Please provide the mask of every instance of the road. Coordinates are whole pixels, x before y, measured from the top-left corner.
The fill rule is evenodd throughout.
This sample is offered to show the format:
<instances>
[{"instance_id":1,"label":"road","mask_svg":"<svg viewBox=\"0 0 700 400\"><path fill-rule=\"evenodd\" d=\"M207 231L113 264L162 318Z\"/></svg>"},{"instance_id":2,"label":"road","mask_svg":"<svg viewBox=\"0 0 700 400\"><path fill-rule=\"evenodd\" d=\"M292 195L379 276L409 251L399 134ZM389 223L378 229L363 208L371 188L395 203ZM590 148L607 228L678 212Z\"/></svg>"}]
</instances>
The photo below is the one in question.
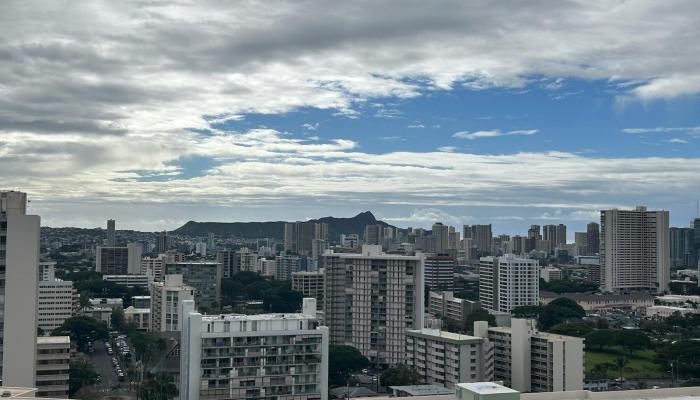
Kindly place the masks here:
<instances>
[{"instance_id":1,"label":"road","mask_svg":"<svg viewBox=\"0 0 700 400\"><path fill-rule=\"evenodd\" d=\"M132 393L129 390L128 385L124 382L119 382L111 361L112 356L108 355L105 347L103 341L98 341L93 344L94 352L90 355L91 361L102 378L101 382L97 383L95 389L99 394L110 395L128 395Z\"/></svg>"}]
</instances>

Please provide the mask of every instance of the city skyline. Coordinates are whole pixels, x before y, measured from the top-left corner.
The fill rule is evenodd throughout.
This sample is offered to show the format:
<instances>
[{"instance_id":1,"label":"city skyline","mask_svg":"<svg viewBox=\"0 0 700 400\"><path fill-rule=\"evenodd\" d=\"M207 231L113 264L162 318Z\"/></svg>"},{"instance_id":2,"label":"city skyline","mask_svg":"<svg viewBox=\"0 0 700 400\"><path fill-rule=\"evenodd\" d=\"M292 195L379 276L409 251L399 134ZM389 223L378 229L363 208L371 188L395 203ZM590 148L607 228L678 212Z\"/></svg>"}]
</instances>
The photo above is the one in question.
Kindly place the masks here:
<instances>
[{"instance_id":1,"label":"city skyline","mask_svg":"<svg viewBox=\"0 0 700 400\"><path fill-rule=\"evenodd\" d=\"M634 207L639 204L670 210L672 226L685 226L696 213L700 145L698 33L695 3L678 1L662 7L654 3L608 3L512 4L453 3L439 8L419 3L346 3L330 9L309 3L243 4L230 8L218 3L127 3L118 9L107 2L68 5L40 4L41 14L31 2L9 3L1 17L0 84L5 95L0 102L0 174L7 188L26 191L33 200L32 208L50 226L100 227L106 218L118 218L122 227L151 231L175 228L188 220L213 221L301 220L329 215L349 216L368 209L394 225L426 227L438 220L455 225L493 222L495 232L513 232L530 223L562 222L578 230L602 209Z\"/></svg>"}]
</instances>

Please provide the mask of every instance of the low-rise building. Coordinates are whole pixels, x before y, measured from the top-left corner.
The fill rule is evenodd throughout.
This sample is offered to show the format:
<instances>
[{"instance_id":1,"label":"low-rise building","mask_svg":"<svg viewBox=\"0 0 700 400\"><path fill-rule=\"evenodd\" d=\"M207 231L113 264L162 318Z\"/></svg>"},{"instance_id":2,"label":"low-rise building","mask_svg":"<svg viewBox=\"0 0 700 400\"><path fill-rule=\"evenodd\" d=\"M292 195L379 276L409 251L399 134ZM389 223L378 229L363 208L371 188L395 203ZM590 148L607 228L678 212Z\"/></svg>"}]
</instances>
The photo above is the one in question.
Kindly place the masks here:
<instances>
[{"instance_id":1,"label":"low-rise building","mask_svg":"<svg viewBox=\"0 0 700 400\"><path fill-rule=\"evenodd\" d=\"M328 353L329 339L327 327L320 326L316 316L316 299L304 299L303 312L294 314L228 315L204 315L194 312L194 301L183 301L181 312L183 320L181 351L180 398L190 400L222 398L229 399L247 399L254 398L265 399L326 400L328 396Z\"/></svg>"},{"instance_id":2,"label":"low-rise building","mask_svg":"<svg viewBox=\"0 0 700 400\"><path fill-rule=\"evenodd\" d=\"M693 314L700 314L700 309L688 307L667 306L659 305L654 305L646 308L646 316L650 318L655 318L662 319L670 317L677 314L683 316Z\"/></svg>"},{"instance_id":3,"label":"low-rise building","mask_svg":"<svg viewBox=\"0 0 700 400\"><path fill-rule=\"evenodd\" d=\"M544 280L545 282L549 282L559 280L563 279L562 278L562 273L560 269L553 267L551 267L547 266L549 267L544 267L540 269L540 278Z\"/></svg>"},{"instance_id":4,"label":"low-rise building","mask_svg":"<svg viewBox=\"0 0 700 400\"><path fill-rule=\"evenodd\" d=\"M70 336L46 336L37 338L36 373L36 377L37 397L68 398L69 388Z\"/></svg>"},{"instance_id":5,"label":"low-rise building","mask_svg":"<svg viewBox=\"0 0 700 400\"><path fill-rule=\"evenodd\" d=\"M144 331L150 331L151 313L150 308L136 308L133 306L129 306L124 311L124 317L126 322L134 325L138 329Z\"/></svg>"},{"instance_id":6,"label":"low-rise building","mask_svg":"<svg viewBox=\"0 0 700 400\"><path fill-rule=\"evenodd\" d=\"M151 302L151 296L133 296L132 299L132 304L134 308L150 308Z\"/></svg>"},{"instance_id":7,"label":"low-rise building","mask_svg":"<svg viewBox=\"0 0 700 400\"><path fill-rule=\"evenodd\" d=\"M421 377L422 383L442 386L448 388L454 388L459 382L473 382L493 380L493 346L486 338L464 335L433 329L424 328L419 330L408 330L406 345L406 365L416 370Z\"/></svg>"},{"instance_id":8,"label":"low-rise building","mask_svg":"<svg viewBox=\"0 0 700 400\"><path fill-rule=\"evenodd\" d=\"M557 298L564 297L573 300L578 304L586 311L601 310L617 308L625 308L633 310L646 308L654 305L654 296L644 293L620 294L593 294L565 293L559 294L542 291L539 298L544 306Z\"/></svg>"}]
</instances>

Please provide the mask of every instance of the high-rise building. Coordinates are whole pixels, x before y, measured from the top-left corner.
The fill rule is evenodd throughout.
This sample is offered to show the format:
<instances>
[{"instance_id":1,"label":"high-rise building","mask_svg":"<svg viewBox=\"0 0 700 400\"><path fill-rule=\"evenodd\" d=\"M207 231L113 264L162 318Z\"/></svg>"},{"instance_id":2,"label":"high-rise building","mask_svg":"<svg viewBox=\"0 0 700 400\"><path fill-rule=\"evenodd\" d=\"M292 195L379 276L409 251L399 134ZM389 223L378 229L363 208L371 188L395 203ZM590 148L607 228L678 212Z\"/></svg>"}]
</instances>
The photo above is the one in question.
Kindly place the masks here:
<instances>
[{"instance_id":1,"label":"high-rise building","mask_svg":"<svg viewBox=\"0 0 700 400\"><path fill-rule=\"evenodd\" d=\"M56 262L52 261L43 261L39 263L39 276L38 281L55 281L55 270Z\"/></svg>"},{"instance_id":2,"label":"high-rise building","mask_svg":"<svg viewBox=\"0 0 700 400\"><path fill-rule=\"evenodd\" d=\"M489 327L485 321L476 321L474 325L474 336L488 339L493 344L494 364L494 380L503 381L505 385L521 392L552 392L576 390L582 390L584 375L584 338L566 336L536 331L534 320L512 318L510 327Z\"/></svg>"},{"instance_id":3,"label":"high-rise building","mask_svg":"<svg viewBox=\"0 0 700 400\"><path fill-rule=\"evenodd\" d=\"M438 222L432 225L432 235L435 240L435 252L439 254L445 253L449 247L449 227Z\"/></svg>"},{"instance_id":4,"label":"high-rise building","mask_svg":"<svg viewBox=\"0 0 700 400\"><path fill-rule=\"evenodd\" d=\"M238 252L233 250L222 250L217 252L217 262L222 264L224 278L229 278L236 274L236 273L240 272L240 257Z\"/></svg>"},{"instance_id":5,"label":"high-rise building","mask_svg":"<svg viewBox=\"0 0 700 400\"><path fill-rule=\"evenodd\" d=\"M141 275L145 275L148 276L150 281L162 281L164 273L165 256L161 254L156 257L146 257L142 258L141 263Z\"/></svg>"},{"instance_id":6,"label":"high-rise building","mask_svg":"<svg viewBox=\"0 0 700 400\"><path fill-rule=\"evenodd\" d=\"M600 224L592 222L587 225L587 238L586 242L587 246L587 255L594 255L599 253L600 249Z\"/></svg>"},{"instance_id":7,"label":"high-rise building","mask_svg":"<svg viewBox=\"0 0 700 400\"><path fill-rule=\"evenodd\" d=\"M221 294L222 265L216 262L201 261L197 262L189 262L165 263L165 275L181 275L182 279L185 284L194 288L194 298L198 308L208 311L216 310L220 304Z\"/></svg>"},{"instance_id":8,"label":"high-rise building","mask_svg":"<svg viewBox=\"0 0 700 400\"><path fill-rule=\"evenodd\" d=\"M204 315L194 312L194 304L190 301L182 302L182 312L184 319L182 332L180 365L180 399L187 400L212 399L273 399L328 400L329 331L327 327L320 325L316 315L316 299L304 299L302 313L289 314L233 315Z\"/></svg>"},{"instance_id":9,"label":"high-rise building","mask_svg":"<svg viewBox=\"0 0 700 400\"><path fill-rule=\"evenodd\" d=\"M96 271L111 275L140 274L142 269L142 252L141 245L137 243L130 243L125 247L104 247L98 246L96 253Z\"/></svg>"},{"instance_id":10,"label":"high-rise building","mask_svg":"<svg viewBox=\"0 0 700 400\"><path fill-rule=\"evenodd\" d=\"M35 387L38 389L36 393L37 397L64 398L68 398L69 390L70 336L48 336L37 338L36 368L37 372Z\"/></svg>"},{"instance_id":11,"label":"high-rise building","mask_svg":"<svg viewBox=\"0 0 700 400\"><path fill-rule=\"evenodd\" d=\"M301 267L301 260L298 256L294 255L280 255L275 258L276 264L274 273L273 275L275 280L287 280L291 279L292 273L300 271Z\"/></svg>"},{"instance_id":12,"label":"high-rise building","mask_svg":"<svg viewBox=\"0 0 700 400\"><path fill-rule=\"evenodd\" d=\"M334 344L350 345L356 348L373 363L383 365L395 365L405 362L405 330L410 329L420 329L423 325L424 258L422 254L411 256L394 255L382 253L381 246L364 245L360 254L326 252L321 258L321 265L325 270L325 278L324 319L330 329L331 337Z\"/></svg>"},{"instance_id":13,"label":"high-rise building","mask_svg":"<svg viewBox=\"0 0 700 400\"><path fill-rule=\"evenodd\" d=\"M165 275L163 282L156 282L152 284L151 293L150 317L151 317L150 327L153 332L160 332L181 331L181 326L182 318L180 314L180 302L186 300L193 300L195 289L184 284L182 275Z\"/></svg>"},{"instance_id":14,"label":"high-rise building","mask_svg":"<svg viewBox=\"0 0 700 400\"><path fill-rule=\"evenodd\" d=\"M556 247L562 246L567 244L567 229L566 225L562 224L558 224L556 228L556 236L555 241Z\"/></svg>"},{"instance_id":15,"label":"high-rise building","mask_svg":"<svg viewBox=\"0 0 700 400\"><path fill-rule=\"evenodd\" d=\"M157 233L156 241L155 250L154 249L155 254L161 254L165 252L170 249L170 238L168 233L166 230Z\"/></svg>"},{"instance_id":16,"label":"high-rise building","mask_svg":"<svg viewBox=\"0 0 700 400\"><path fill-rule=\"evenodd\" d=\"M579 255L583 255L585 256L589 255L588 252L588 232L575 232L575 244L578 250Z\"/></svg>"},{"instance_id":17,"label":"high-rise building","mask_svg":"<svg viewBox=\"0 0 700 400\"><path fill-rule=\"evenodd\" d=\"M358 248L360 243L359 236L360 235L354 234L344 234L342 235L341 236L341 247L349 248L354 249L354 248Z\"/></svg>"},{"instance_id":18,"label":"high-rise building","mask_svg":"<svg viewBox=\"0 0 700 400\"><path fill-rule=\"evenodd\" d=\"M383 245L383 225L379 224L375 224L373 225L369 225L365 226L363 239L363 243L367 245Z\"/></svg>"},{"instance_id":19,"label":"high-rise building","mask_svg":"<svg viewBox=\"0 0 700 400\"><path fill-rule=\"evenodd\" d=\"M493 380L493 345L485 338L458 334L437 329L424 328L419 330L407 330L406 359L406 365L414 369L421 378L422 383L446 387L452 389L459 383L474 382L489 382Z\"/></svg>"},{"instance_id":20,"label":"high-rise building","mask_svg":"<svg viewBox=\"0 0 700 400\"><path fill-rule=\"evenodd\" d=\"M257 272L258 255L247 247L243 247L237 251L237 257L239 261L238 272L242 271Z\"/></svg>"},{"instance_id":21,"label":"high-rise building","mask_svg":"<svg viewBox=\"0 0 700 400\"><path fill-rule=\"evenodd\" d=\"M107 221L107 230L106 247L115 247L115 220L111 219L110 219L108 220Z\"/></svg>"},{"instance_id":22,"label":"high-rise building","mask_svg":"<svg viewBox=\"0 0 700 400\"><path fill-rule=\"evenodd\" d=\"M310 298L314 298L317 300L317 304L322 307L324 295L324 281L325 269L320 269L317 271L301 271L292 273L291 277L292 283L292 290L301 292L304 297Z\"/></svg>"},{"instance_id":23,"label":"high-rise building","mask_svg":"<svg viewBox=\"0 0 700 400\"><path fill-rule=\"evenodd\" d=\"M528 237L529 239L542 240L542 236L540 232L540 225L533 225L535 224L531 225L528 231Z\"/></svg>"},{"instance_id":24,"label":"high-rise building","mask_svg":"<svg viewBox=\"0 0 700 400\"><path fill-rule=\"evenodd\" d=\"M455 262L454 258L447 256L430 256L425 259L424 271L425 286L429 288L432 291L452 291L454 287L454 272Z\"/></svg>"},{"instance_id":25,"label":"high-rise building","mask_svg":"<svg viewBox=\"0 0 700 400\"><path fill-rule=\"evenodd\" d=\"M636 290L655 290L660 293L667 290L670 279L670 244L669 215L668 211L649 211L642 205L633 210L620 210L614 209L601 211L600 252L601 278L602 282L601 289L608 292Z\"/></svg>"},{"instance_id":26,"label":"high-rise building","mask_svg":"<svg viewBox=\"0 0 700 400\"><path fill-rule=\"evenodd\" d=\"M535 305L539 304L539 264L538 260L516 258L513 254L497 257L484 257L480 258L479 275L479 297L482 307L492 310L506 312L511 312L512 309L520 306Z\"/></svg>"},{"instance_id":27,"label":"high-rise building","mask_svg":"<svg viewBox=\"0 0 700 400\"><path fill-rule=\"evenodd\" d=\"M328 223L300 222L292 222L290 223L285 223L284 230L284 251L304 255L310 255L313 249L312 246L314 239L327 240L328 234Z\"/></svg>"},{"instance_id":28,"label":"high-rise building","mask_svg":"<svg viewBox=\"0 0 700 400\"><path fill-rule=\"evenodd\" d=\"M549 253L553 252L556 246L557 230L557 225L543 225L543 241L549 242L548 243L546 251Z\"/></svg>"},{"instance_id":29,"label":"high-rise building","mask_svg":"<svg viewBox=\"0 0 700 400\"><path fill-rule=\"evenodd\" d=\"M464 328L467 320L467 316L473 312L481 308L479 301L472 301L465 299L454 297L453 292L447 291L429 291L428 312L451 323Z\"/></svg>"},{"instance_id":30,"label":"high-rise building","mask_svg":"<svg viewBox=\"0 0 700 400\"><path fill-rule=\"evenodd\" d=\"M38 286L37 317L37 325L45 334L49 334L55 329L59 327L68 319L72 317L76 306L75 303L78 295L73 286L73 282L69 281L51 280L53 281L39 281Z\"/></svg>"},{"instance_id":31,"label":"high-rise building","mask_svg":"<svg viewBox=\"0 0 700 400\"><path fill-rule=\"evenodd\" d=\"M35 358L36 350L38 287L37 283L40 245L40 216L26 214L27 193L11 191L0 191L0 250L0 284L0 316L3 322L0 326L0 336L2 368L1 372L3 386L34 387L36 374Z\"/></svg>"},{"instance_id":32,"label":"high-rise building","mask_svg":"<svg viewBox=\"0 0 700 400\"><path fill-rule=\"evenodd\" d=\"M692 228L680 228L672 227L670 230L670 264L671 268L693 268L697 267L697 255L695 247L695 240L694 235L696 231Z\"/></svg>"},{"instance_id":33,"label":"high-rise building","mask_svg":"<svg viewBox=\"0 0 700 400\"><path fill-rule=\"evenodd\" d=\"M483 256L491 254L492 248L492 241L493 239L491 225L473 225L472 226L466 225L463 226L463 235L465 239L470 238L471 240L471 245L477 249L478 255Z\"/></svg>"}]
</instances>

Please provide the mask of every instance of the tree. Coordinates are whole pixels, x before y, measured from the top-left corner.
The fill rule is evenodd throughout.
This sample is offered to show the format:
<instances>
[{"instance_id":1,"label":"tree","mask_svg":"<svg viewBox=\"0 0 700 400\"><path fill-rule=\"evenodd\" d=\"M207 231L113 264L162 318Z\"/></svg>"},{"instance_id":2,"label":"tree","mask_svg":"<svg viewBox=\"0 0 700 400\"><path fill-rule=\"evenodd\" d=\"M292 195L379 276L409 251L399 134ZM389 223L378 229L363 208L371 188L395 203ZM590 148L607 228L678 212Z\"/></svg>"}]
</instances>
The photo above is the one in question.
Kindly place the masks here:
<instances>
[{"instance_id":1,"label":"tree","mask_svg":"<svg viewBox=\"0 0 700 400\"><path fill-rule=\"evenodd\" d=\"M122 309L114 309L110 316L111 328L120 332L125 332L127 327L127 323L126 322L124 313Z\"/></svg>"},{"instance_id":2,"label":"tree","mask_svg":"<svg viewBox=\"0 0 700 400\"><path fill-rule=\"evenodd\" d=\"M585 335L585 342L587 347L594 348L598 348L598 350L602 350L603 347L615 343L615 338L614 331L609 330L605 329L601 329L592 331Z\"/></svg>"},{"instance_id":3,"label":"tree","mask_svg":"<svg viewBox=\"0 0 700 400\"><path fill-rule=\"evenodd\" d=\"M487 321L490 326L495 326L496 324L495 316L489 313L484 309L480 308L472 312L466 317L465 321L465 325L464 329L468 332L473 332L474 324L475 321Z\"/></svg>"},{"instance_id":4,"label":"tree","mask_svg":"<svg viewBox=\"0 0 700 400\"><path fill-rule=\"evenodd\" d=\"M98 381L99 375L92 364L85 361L80 360L76 361L70 362L69 369L69 394L72 398L78 390L85 386L94 384Z\"/></svg>"},{"instance_id":5,"label":"tree","mask_svg":"<svg viewBox=\"0 0 700 400\"><path fill-rule=\"evenodd\" d=\"M382 372L381 377L381 382L383 386L399 386L420 384L421 378L417 371L405 365L396 365L398 366L391 367Z\"/></svg>"},{"instance_id":6,"label":"tree","mask_svg":"<svg viewBox=\"0 0 700 400\"><path fill-rule=\"evenodd\" d=\"M86 351L89 343L95 340L106 339L108 335L108 328L105 323L86 316L77 316L65 320L63 324L52 332L52 336L68 335L76 344L79 351Z\"/></svg>"},{"instance_id":7,"label":"tree","mask_svg":"<svg viewBox=\"0 0 700 400\"><path fill-rule=\"evenodd\" d=\"M593 330L589 325L582 323L559 323L550 328L549 332L567 336L584 337L588 334Z\"/></svg>"},{"instance_id":8,"label":"tree","mask_svg":"<svg viewBox=\"0 0 700 400\"><path fill-rule=\"evenodd\" d=\"M630 330L624 329L616 332L615 337L615 343L623 347L628 350L630 354L634 351L648 348L651 346L651 342L646 334L640 330Z\"/></svg>"},{"instance_id":9,"label":"tree","mask_svg":"<svg viewBox=\"0 0 700 400\"><path fill-rule=\"evenodd\" d=\"M347 379L352 372L360 370L368 366L370 361L364 356L355 347L344 345L329 345L329 379L332 385L342 385L346 383Z\"/></svg>"},{"instance_id":10,"label":"tree","mask_svg":"<svg viewBox=\"0 0 700 400\"><path fill-rule=\"evenodd\" d=\"M539 316L542 312L545 306L534 305L532 306L522 306L516 307L511 311L512 317L517 318L539 318Z\"/></svg>"},{"instance_id":11,"label":"tree","mask_svg":"<svg viewBox=\"0 0 700 400\"><path fill-rule=\"evenodd\" d=\"M169 400L174 398L179 394L172 375L161 373L158 374L149 374L141 384L139 390L140 398L147 400Z\"/></svg>"},{"instance_id":12,"label":"tree","mask_svg":"<svg viewBox=\"0 0 700 400\"><path fill-rule=\"evenodd\" d=\"M594 292L598 290L598 285L591 283L573 281L566 279L546 282L542 279L540 281L540 290L551 292L559 294L564 293L577 293Z\"/></svg>"},{"instance_id":13,"label":"tree","mask_svg":"<svg viewBox=\"0 0 700 400\"><path fill-rule=\"evenodd\" d=\"M146 368L152 363L161 355L165 352L167 344L166 340L153 333L142 332L134 329L129 332L129 337L136 353L140 358Z\"/></svg>"},{"instance_id":14,"label":"tree","mask_svg":"<svg viewBox=\"0 0 700 400\"><path fill-rule=\"evenodd\" d=\"M547 330L557 324L583 318L586 314L582 307L573 300L562 297L554 300L545 306L539 316L538 322L542 330Z\"/></svg>"}]
</instances>

